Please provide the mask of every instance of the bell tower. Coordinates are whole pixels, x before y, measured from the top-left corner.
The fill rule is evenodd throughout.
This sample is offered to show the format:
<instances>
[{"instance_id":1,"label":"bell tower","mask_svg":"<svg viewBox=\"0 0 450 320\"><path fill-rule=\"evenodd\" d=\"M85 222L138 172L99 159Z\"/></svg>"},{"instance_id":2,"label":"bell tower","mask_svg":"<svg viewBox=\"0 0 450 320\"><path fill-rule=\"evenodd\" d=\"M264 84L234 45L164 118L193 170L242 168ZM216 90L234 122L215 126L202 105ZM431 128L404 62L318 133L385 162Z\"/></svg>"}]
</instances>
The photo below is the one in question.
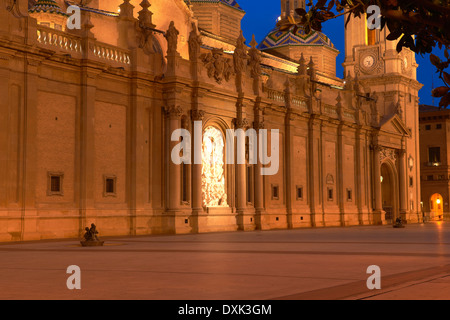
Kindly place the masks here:
<instances>
[{"instance_id":1,"label":"bell tower","mask_svg":"<svg viewBox=\"0 0 450 320\"><path fill-rule=\"evenodd\" d=\"M291 15L294 16L296 15L295 10L297 8L301 8L305 9L306 8L305 4L305 0L281 0L281 18L284 19Z\"/></svg>"},{"instance_id":2,"label":"bell tower","mask_svg":"<svg viewBox=\"0 0 450 320\"><path fill-rule=\"evenodd\" d=\"M422 85L417 81L416 76L417 65L414 52L407 48L403 48L399 54L396 49L398 40L394 41L386 40L389 33L388 28L370 30L367 26L367 15L360 18L352 17L345 30L345 46L344 77L348 84L357 81L361 90L360 95L368 97L367 103L372 105L371 110L366 110L370 116L371 126L377 128L372 137L371 143L374 151L374 163L380 164L383 160L383 156L378 156L376 152L396 152L397 155L392 162L395 171L396 187L398 194L398 210L403 219L414 220L419 216L420 204L420 191L419 152L419 119L418 114L419 98L418 93ZM376 186L381 174L374 169L373 178ZM385 199L378 198L378 207L382 206Z\"/></svg>"},{"instance_id":3,"label":"bell tower","mask_svg":"<svg viewBox=\"0 0 450 320\"><path fill-rule=\"evenodd\" d=\"M389 32L386 27L382 30L376 29L369 29L367 25L367 16L359 18L352 17L345 30L345 61L343 65L345 70L345 77L349 74L353 77L357 76L361 79L369 77L375 77L388 74L398 74L408 78L416 80L416 70L418 66L415 59L415 54L410 49L405 48L398 54L396 50L397 41L390 41L386 39Z\"/></svg>"}]
</instances>

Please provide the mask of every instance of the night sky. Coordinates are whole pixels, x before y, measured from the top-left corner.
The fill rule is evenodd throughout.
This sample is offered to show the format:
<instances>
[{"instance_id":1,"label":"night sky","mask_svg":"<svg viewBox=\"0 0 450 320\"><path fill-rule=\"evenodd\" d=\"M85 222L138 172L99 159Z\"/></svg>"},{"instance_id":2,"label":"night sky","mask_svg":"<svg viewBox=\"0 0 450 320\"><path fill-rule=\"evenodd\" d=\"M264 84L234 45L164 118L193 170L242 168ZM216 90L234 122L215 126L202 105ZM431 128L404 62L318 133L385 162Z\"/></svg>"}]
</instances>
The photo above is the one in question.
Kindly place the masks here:
<instances>
[{"instance_id":1,"label":"night sky","mask_svg":"<svg viewBox=\"0 0 450 320\"><path fill-rule=\"evenodd\" d=\"M242 21L242 27L247 44L251 42L252 34L255 34L256 41L260 43L264 38L275 26L276 20L280 15L280 0L238 0L239 5L247 12ZM436 70L429 61L429 55L420 56L416 54L416 60L419 65L417 73L417 80L425 86L419 92L420 104L425 104L432 105L434 100L431 96L432 84L432 79L434 79L434 87L441 86L442 82L438 77ZM337 76L343 79L343 69L342 65L345 53L344 50L344 15L335 19L330 20L324 23L322 32L330 38L334 45L340 52L337 58ZM432 52L443 59L443 53L437 48ZM435 98L434 102L435 107L439 104L439 99Z\"/></svg>"}]
</instances>

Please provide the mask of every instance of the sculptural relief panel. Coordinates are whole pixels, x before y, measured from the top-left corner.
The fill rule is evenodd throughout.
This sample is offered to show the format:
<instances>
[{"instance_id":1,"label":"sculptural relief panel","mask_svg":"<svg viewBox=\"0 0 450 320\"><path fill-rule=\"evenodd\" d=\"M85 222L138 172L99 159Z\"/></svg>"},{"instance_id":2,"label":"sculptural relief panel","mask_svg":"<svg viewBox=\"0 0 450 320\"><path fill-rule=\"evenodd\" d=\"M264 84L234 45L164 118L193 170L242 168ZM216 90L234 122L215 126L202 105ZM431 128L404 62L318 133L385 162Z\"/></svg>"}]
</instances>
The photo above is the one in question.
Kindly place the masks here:
<instances>
[{"instance_id":1,"label":"sculptural relief panel","mask_svg":"<svg viewBox=\"0 0 450 320\"><path fill-rule=\"evenodd\" d=\"M203 206L206 207L228 207L225 180L225 156L224 152L225 148L224 139L222 133L217 127L210 126L205 129L203 136L202 153L202 184Z\"/></svg>"}]
</instances>

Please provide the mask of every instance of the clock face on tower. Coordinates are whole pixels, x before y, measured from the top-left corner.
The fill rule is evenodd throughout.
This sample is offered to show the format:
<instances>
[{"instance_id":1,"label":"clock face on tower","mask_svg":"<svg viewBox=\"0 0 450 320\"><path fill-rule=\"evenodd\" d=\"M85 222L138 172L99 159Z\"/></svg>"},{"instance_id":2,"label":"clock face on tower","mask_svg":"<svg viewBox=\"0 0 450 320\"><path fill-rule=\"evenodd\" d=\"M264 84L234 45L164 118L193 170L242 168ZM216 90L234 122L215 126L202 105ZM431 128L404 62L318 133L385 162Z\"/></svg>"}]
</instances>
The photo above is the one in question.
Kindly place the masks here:
<instances>
[{"instance_id":1,"label":"clock face on tower","mask_svg":"<svg viewBox=\"0 0 450 320\"><path fill-rule=\"evenodd\" d=\"M370 74L374 72L378 64L377 54L372 50L371 51L361 52L360 55L360 60L359 67L360 71L366 74Z\"/></svg>"},{"instance_id":2,"label":"clock face on tower","mask_svg":"<svg viewBox=\"0 0 450 320\"><path fill-rule=\"evenodd\" d=\"M373 56L369 55L365 57L364 56L363 62L363 66L366 68L371 68L374 64L375 60Z\"/></svg>"}]
</instances>

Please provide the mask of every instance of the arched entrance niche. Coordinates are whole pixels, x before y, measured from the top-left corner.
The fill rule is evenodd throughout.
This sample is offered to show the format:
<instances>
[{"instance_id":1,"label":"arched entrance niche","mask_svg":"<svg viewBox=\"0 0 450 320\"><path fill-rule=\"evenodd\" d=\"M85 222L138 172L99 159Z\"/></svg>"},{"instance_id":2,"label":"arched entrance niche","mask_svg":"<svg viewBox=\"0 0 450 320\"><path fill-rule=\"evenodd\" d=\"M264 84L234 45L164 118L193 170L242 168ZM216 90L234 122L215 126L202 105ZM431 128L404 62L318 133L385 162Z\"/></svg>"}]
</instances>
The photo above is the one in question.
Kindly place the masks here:
<instances>
[{"instance_id":1,"label":"arched entrance niche","mask_svg":"<svg viewBox=\"0 0 450 320\"><path fill-rule=\"evenodd\" d=\"M388 160L383 162L381 166L381 178L380 176L381 183L382 205L383 210L386 212L386 219L388 223L394 222L399 215L398 201L399 197L398 181L395 168L393 164Z\"/></svg>"},{"instance_id":2,"label":"arched entrance niche","mask_svg":"<svg viewBox=\"0 0 450 320\"><path fill-rule=\"evenodd\" d=\"M224 136L221 130L215 126L211 125L205 127L203 131L202 154L202 203L204 207L228 207L228 203L226 185L226 179L225 175L226 171L225 158L225 141Z\"/></svg>"},{"instance_id":3,"label":"arched entrance niche","mask_svg":"<svg viewBox=\"0 0 450 320\"><path fill-rule=\"evenodd\" d=\"M443 220L443 197L438 193L434 193L430 198L430 219L433 220Z\"/></svg>"}]
</instances>

